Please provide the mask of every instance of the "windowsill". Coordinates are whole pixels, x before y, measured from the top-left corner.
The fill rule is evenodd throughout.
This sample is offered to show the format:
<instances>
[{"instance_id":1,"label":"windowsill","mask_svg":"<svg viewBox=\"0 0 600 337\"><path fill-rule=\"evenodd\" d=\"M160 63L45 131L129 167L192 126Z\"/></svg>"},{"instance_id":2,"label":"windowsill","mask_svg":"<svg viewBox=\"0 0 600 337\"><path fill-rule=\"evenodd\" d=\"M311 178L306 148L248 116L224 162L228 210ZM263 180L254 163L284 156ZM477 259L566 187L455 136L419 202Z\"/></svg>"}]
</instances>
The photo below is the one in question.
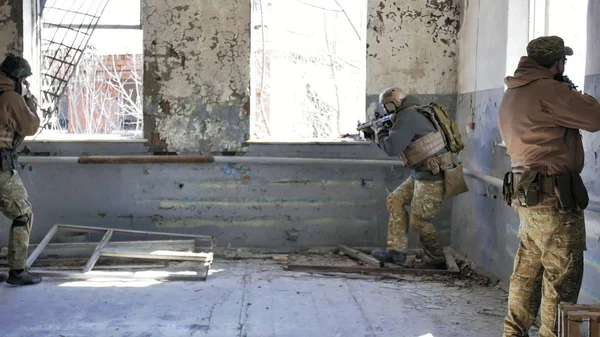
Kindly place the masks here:
<instances>
[{"instance_id":1,"label":"windowsill","mask_svg":"<svg viewBox=\"0 0 600 337\"><path fill-rule=\"evenodd\" d=\"M146 143L148 139L146 139L132 135L127 136L123 135L99 134L60 134L42 134L35 136L26 137L24 141L26 143Z\"/></svg>"}]
</instances>

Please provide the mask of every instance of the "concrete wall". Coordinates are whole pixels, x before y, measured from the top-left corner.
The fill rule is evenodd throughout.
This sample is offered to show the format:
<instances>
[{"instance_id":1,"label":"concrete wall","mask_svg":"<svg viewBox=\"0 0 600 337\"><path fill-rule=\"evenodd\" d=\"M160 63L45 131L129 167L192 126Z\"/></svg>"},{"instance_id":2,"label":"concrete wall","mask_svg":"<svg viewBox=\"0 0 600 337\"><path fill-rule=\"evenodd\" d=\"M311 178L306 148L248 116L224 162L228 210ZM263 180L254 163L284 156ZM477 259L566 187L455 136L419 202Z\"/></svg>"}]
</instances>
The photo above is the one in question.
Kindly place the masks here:
<instances>
[{"instance_id":1,"label":"concrete wall","mask_svg":"<svg viewBox=\"0 0 600 337\"><path fill-rule=\"evenodd\" d=\"M188 165L84 165L36 164L25 166L21 173L35 211L35 222L32 241L37 243L53 224L59 223L217 235L219 247L267 247L293 250L299 247L334 246L338 244L367 247L384 245L387 231L387 212L384 201L388 193L407 177L409 171L387 167L365 167L309 165L292 166L284 165L252 165L224 164ZM387 157L371 144L353 145L250 145L247 155L334 158L363 158L383 159ZM148 150L141 144L72 144L28 143L27 150L40 155L77 156L83 153L126 154L140 154ZM437 224L445 244L449 245L451 204L446 202ZM0 235L5 241L9 222L2 218ZM418 239L411 233L411 247L418 247Z\"/></svg>"},{"instance_id":2,"label":"concrete wall","mask_svg":"<svg viewBox=\"0 0 600 337\"><path fill-rule=\"evenodd\" d=\"M64 223L218 235L219 246L251 246L288 248L345 244L356 246L381 246L385 244L388 217L384 201L388 193L408 177L408 170L388 167L224 165L166 165L100 166L38 164L24 167L21 173L34 207L36 218L31 241L38 242L54 223ZM145 124L149 147L141 143L101 143L35 142L26 144L25 152L33 155L62 156L89 154L143 154L149 151L200 152L240 152L255 156L286 156L332 158L388 158L372 144L310 145L245 145L248 134L248 92L250 65L250 2L242 0L231 1L224 5L222 1L146 0L143 14L145 70L144 74ZM459 6L452 1L414 0L395 5L393 1L370 0L367 66L368 75L367 96L373 101L384 87L402 84L425 101L438 99L454 114L456 84L457 33L459 25ZM450 243L451 203L446 203L436 223L445 245ZM3 219L1 223L0 242L6 242L9 223ZM415 235L411 232L411 247L419 246Z\"/></svg>"},{"instance_id":3,"label":"concrete wall","mask_svg":"<svg viewBox=\"0 0 600 337\"><path fill-rule=\"evenodd\" d=\"M503 148L496 145L502 143L497 124L497 108L504 91L503 79L506 73L512 71L506 69L507 53L512 53L507 46L509 13L509 0L471 0L463 2L462 23L458 41L460 45L458 75L457 120L466 145L460 156L466 167L500 178L505 171L510 168L510 162ZM468 182L471 191L456 198L454 202L452 224L452 245L454 249L476 264L505 280L509 277L512 264L512 259L508 251L512 252L519 218L501 202L501 190L470 178ZM517 13L510 13L512 21ZM527 20L527 12L521 20Z\"/></svg>"},{"instance_id":4,"label":"concrete wall","mask_svg":"<svg viewBox=\"0 0 600 337\"><path fill-rule=\"evenodd\" d=\"M399 86L425 101L437 99L452 111L456 90L456 69L458 50L458 41L457 36L460 25L459 17L460 7L457 1L415 0L398 2L393 0L370 0L368 11L367 36L367 113L373 113L380 92L387 87Z\"/></svg>"},{"instance_id":5,"label":"concrete wall","mask_svg":"<svg viewBox=\"0 0 600 337\"><path fill-rule=\"evenodd\" d=\"M600 301L600 290L597 285L600 278L600 213L586 212L587 249L585 256L584 288L580 297L580 301L591 303L596 303ZM588 4L587 25L587 54L584 91L600 100L600 61L598 54L600 47L598 37L600 37L600 0L589 0ZM600 166L598 159L600 140L600 135L582 132L585 152L585 167L582 175L591 197L600 201L600 183L598 179L598 173Z\"/></svg>"},{"instance_id":6,"label":"concrete wall","mask_svg":"<svg viewBox=\"0 0 600 337\"><path fill-rule=\"evenodd\" d=\"M499 178L510 168L510 160L504 148L495 144L502 142L497 125L497 108L504 90L503 80L504 74L512 74L516 62L506 57L517 58L525 53L526 42L521 37L527 34L527 26L519 23L528 20L527 8L517 1L475 0L464 1L466 7L463 13L460 41L457 110L458 122L465 137L466 149L461 155L466 166ZM519 241L517 237L519 216L501 202L501 190L477 181L469 180L471 192L456 198L452 213L452 246L456 250L508 283ZM579 302L598 302L600 298L597 283L600 276L600 215L592 212L586 212L586 222L588 250L585 254L585 269L584 282ZM600 14L600 0L589 0L588 18L587 73L585 84L585 91L600 98L600 63L597 58ZM586 154L586 165L583 176L592 198L598 200L600 195L600 184L597 179L599 167L597 152L600 136L582 132ZM507 68L495 66L507 64Z\"/></svg>"},{"instance_id":7,"label":"concrete wall","mask_svg":"<svg viewBox=\"0 0 600 337\"><path fill-rule=\"evenodd\" d=\"M12 52L19 54L23 53L23 5L22 0L0 0L0 57L4 57L5 53Z\"/></svg>"},{"instance_id":8,"label":"concrete wall","mask_svg":"<svg viewBox=\"0 0 600 337\"><path fill-rule=\"evenodd\" d=\"M144 47L144 98L146 117L144 121L145 131L153 150L204 152L241 151L249 133L249 113L250 35L250 1L244 0L229 1L225 7L222 1L156 0L146 0L143 13Z\"/></svg>"}]
</instances>

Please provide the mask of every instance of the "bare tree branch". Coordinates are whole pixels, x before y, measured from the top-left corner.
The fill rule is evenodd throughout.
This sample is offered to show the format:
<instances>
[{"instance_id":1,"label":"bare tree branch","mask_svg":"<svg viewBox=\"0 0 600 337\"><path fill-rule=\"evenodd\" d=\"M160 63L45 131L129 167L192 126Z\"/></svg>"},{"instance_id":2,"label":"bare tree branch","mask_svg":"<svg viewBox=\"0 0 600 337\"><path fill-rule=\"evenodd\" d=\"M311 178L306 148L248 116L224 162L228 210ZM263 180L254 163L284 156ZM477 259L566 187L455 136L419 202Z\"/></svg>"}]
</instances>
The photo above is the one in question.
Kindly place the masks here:
<instances>
[{"instance_id":1,"label":"bare tree branch","mask_svg":"<svg viewBox=\"0 0 600 337\"><path fill-rule=\"evenodd\" d=\"M346 17L350 25L351 25L355 32L360 42L361 40L362 42L361 36L353 23L348 15L346 11L338 1L339 0L334 0Z\"/></svg>"}]
</instances>

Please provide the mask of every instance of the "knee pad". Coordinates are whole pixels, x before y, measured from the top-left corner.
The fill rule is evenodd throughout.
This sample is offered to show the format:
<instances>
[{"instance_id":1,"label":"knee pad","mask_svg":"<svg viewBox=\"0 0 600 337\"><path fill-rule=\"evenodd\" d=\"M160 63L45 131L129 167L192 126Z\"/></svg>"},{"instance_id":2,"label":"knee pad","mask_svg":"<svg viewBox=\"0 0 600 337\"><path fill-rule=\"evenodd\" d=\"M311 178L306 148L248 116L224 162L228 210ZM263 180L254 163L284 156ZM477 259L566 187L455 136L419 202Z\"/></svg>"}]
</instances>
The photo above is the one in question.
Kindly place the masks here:
<instances>
[{"instance_id":1,"label":"knee pad","mask_svg":"<svg viewBox=\"0 0 600 337\"><path fill-rule=\"evenodd\" d=\"M31 217L27 214L19 216L17 218L13 219L12 226L13 227L27 227L29 223L31 218L29 218Z\"/></svg>"}]
</instances>

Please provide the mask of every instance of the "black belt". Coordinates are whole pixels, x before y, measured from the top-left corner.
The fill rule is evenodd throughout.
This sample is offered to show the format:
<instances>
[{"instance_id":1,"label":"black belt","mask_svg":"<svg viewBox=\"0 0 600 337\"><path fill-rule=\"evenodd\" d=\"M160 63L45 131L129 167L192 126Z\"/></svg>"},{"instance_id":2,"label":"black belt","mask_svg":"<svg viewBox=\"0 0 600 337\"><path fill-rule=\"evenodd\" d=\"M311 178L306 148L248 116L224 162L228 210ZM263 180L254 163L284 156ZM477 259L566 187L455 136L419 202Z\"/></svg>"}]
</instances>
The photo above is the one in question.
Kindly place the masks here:
<instances>
[{"instance_id":1,"label":"black belt","mask_svg":"<svg viewBox=\"0 0 600 337\"><path fill-rule=\"evenodd\" d=\"M0 149L0 171L9 171L17 169L19 165L18 162L18 152L14 149Z\"/></svg>"}]
</instances>

